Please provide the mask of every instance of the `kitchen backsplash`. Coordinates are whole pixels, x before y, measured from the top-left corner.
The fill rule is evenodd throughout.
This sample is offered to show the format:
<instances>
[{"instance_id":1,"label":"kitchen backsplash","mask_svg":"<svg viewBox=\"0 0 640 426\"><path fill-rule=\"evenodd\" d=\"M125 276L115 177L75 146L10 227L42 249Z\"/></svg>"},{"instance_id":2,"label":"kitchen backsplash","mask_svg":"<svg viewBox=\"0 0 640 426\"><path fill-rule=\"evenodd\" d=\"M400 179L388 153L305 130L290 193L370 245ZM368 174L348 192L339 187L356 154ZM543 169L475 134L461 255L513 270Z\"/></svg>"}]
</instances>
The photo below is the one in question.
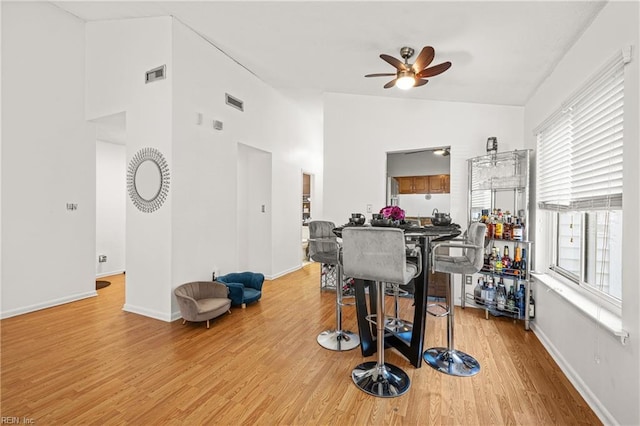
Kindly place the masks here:
<instances>
[{"instance_id":1,"label":"kitchen backsplash","mask_svg":"<svg viewBox=\"0 0 640 426\"><path fill-rule=\"evenodd\" d=\"M450 213L450 194L431 194L429 200L427 200L425 194L400 194L398 197L398 204L405 212L406 216L417 217L430 217L435 207L440 213Z\"/></svg>"}]
</instances>

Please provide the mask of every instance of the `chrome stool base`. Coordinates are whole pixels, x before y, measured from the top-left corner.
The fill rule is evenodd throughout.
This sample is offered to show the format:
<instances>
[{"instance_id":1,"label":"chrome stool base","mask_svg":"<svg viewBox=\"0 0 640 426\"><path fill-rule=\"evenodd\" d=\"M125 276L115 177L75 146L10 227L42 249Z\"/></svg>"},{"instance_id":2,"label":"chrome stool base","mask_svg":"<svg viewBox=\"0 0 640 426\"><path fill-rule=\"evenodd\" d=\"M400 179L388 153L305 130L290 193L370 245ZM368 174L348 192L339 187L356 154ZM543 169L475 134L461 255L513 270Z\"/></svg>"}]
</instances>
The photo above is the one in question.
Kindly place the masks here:
<instances>
[{"instance_id":1,"label":"chrome stool base","mask_svg":"<svg viewBox=\"0 0 640 426\"><path fill-rule=\"evenodd\" d=\"M434 347L426 350L423 356L424 361L433 368L445 374L462 377L467 377L476 375L480 370L480 364L475 358L459 350L451 350L447 348L439 347Z\"/></svg>"},{"instance_id":2,"label":"chrome stool base","mask_svg":"<svg viewBox=\"0 0 640 426\"><path fill-rule=\"evenodd\" d=\"M356 386L366 393L378 397L397 397L402 395L407 392L410 386L410 380L407 374L401 369L391 364L385 363L381 365L377 362L366 362L357 366L352 372L352 378Z\"/></svg>"},{"instance_id":3,"label":"chrome stool base","mask_svg":"<svg viewBox=\"0 0 640 426\"><path fill-rule=\"evenodd\" d=\"M336 351L345 351L355 349L360 343L360 338L358 335L346 330L325 330L317 336L317 341L323 348Z\"/></svg>"}]
</instances>

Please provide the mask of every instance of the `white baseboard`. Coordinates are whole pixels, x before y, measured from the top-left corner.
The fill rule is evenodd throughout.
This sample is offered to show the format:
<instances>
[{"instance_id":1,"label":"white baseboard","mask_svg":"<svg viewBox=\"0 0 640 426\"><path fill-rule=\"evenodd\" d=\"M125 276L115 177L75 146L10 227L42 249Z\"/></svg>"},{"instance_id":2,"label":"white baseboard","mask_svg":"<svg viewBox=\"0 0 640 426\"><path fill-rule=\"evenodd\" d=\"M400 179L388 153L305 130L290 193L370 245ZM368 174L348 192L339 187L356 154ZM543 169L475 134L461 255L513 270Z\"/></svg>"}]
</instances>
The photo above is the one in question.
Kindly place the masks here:
<instances>
[{"instance_id":1,"label":"white baseboard","mask_svg":"<svg viewBox=\"0 0 640 426\"><path fill-rule=\"evenodd\" d=\"M96 279L98 278L102 278L107 276L123 274L126 271L124 270L115 270L115 271L100 273L101 274L96 274Z\"/></svg>"},{"instance_id":2,"label":"white baseboard","mask_svg":"<svg viewBox=\"0 0 640 426\"><path fill-rule=\"evenodd\" d=\"M285 275L296 271L302 268L302 265L297 265L287 270L279 272L275 274L269 275L270 276L265 275L265 278L269 280L273 280Z\"/></svg>"},{"instance_id":3,"label":"white baseboard","mask_svg":"<svg viewBox=\"0 0 640 426\"><path fill-rule=\"evenodd\" d=\"M557 349L546 336L543 331L536 327L536 323L531 322L531 329L535 334L565 375L602 422L607 425L615 425L619 424L616 420L590 389Z\"/></svg>"},{"instance_id":4,"label":"white baseboard","mask_svg":"<svg viewBox=\"0 0 640 426\"><path fill-rule=\"evenodd\" d=\"M181 312L179 311L173 311L171 315L171 322L172 322L181 318L182 318Z\"/></svg>"},{"instance_id":5,"label":"white baseboard","mask_svg":"<svg viewBox=\"0 0 640 426\"><path fill-rule=\"evenodd\" d=\"M95 290L87 292L79 293L52 300L14 309L0 313L0 318L3 319L40 310L53 307L60 305L69 303L91 297L97 296L97 292Z\"/></svg>"},{"instance_id":6,"label":"white baseboard","mask_svg":"<svg viewBox=\"0 0 640 426\"><path fill-rule=\"evenodd\" d=\"M159 320L167 322L172 322L173 313L168 315L166 313L153 310L125 303L123 307L124 311L137 314Z\"/></svg>"}]
</instances>

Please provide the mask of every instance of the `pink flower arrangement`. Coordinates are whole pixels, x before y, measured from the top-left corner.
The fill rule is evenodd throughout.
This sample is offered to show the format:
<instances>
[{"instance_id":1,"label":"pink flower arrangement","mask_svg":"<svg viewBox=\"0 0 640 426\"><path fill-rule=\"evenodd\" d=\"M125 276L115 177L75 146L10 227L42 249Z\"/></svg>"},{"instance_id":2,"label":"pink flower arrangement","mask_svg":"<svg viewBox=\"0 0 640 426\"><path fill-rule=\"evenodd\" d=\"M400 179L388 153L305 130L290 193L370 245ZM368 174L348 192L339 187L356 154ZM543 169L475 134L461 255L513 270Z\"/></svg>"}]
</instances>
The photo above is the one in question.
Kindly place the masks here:
<instances>
[{"instance_id":1,"label":"pink flower arrangement","mask_svg":"<svg viewBox=\"0 0 640 426\"><path fill-rule=\"evenodd\" d=\"M383 207L380 211L380 215L381 213L385 219L386 218L394 220L404 220L405 218L405 211L398 206L385 206L387 207Z\"/></svg>"}]
</instances>

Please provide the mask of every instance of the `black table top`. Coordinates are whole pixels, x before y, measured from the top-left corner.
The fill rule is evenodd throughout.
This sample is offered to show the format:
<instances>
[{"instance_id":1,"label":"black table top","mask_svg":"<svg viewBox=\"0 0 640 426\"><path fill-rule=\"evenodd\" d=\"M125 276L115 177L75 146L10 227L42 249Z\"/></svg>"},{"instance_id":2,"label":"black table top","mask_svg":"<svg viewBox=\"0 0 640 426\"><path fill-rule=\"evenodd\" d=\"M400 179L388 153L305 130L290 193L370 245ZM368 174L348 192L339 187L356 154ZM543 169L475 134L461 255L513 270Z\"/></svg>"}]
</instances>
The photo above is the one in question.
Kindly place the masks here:
<instances>
[{"instance_id":1,"label":"black table top","mask_svg":"<svg viewBox=\"0 0 640 426\"><path fill-rule=\"evenodd\" d=\"M433 225L427 226L420 226L405 224L382 226L385 227L393 227L403 229L406 235L427 236L434 236L436 237L445 235L451 237L457 237L461 232L460 225L453 223L445 226L437 226ZM334 234L339 237L342 237L342 230L347 227L369 227L367 226L379 227L380 226L366 225L359 225L347 224L333 229Z\"/></svg>"}]
</instances>

